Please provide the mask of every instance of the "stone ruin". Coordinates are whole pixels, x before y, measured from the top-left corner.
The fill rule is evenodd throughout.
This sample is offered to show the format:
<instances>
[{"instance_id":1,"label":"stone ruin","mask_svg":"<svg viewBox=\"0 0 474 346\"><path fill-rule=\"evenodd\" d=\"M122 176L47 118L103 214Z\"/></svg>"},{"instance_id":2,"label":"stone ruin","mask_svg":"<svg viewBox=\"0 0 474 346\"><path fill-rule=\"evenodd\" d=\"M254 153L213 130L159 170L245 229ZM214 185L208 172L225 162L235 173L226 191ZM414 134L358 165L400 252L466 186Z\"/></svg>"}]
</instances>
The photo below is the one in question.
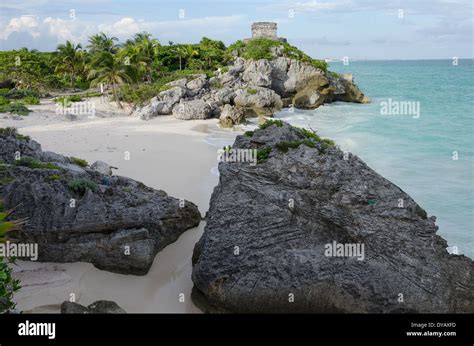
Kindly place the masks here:
<instances>
[{"instance_id":1,"label":"stone ruin","mask_svg":"<svg viewBox=\"0 0 474 346\"><path fill-rule=\"evenodd\" d=\"M277 23L273 22L256 22L251 25L252 32L252 38L250 39L246 39L245 41L251 40L251 39L266 38L276 40L278 40L282 42L286 42L288 41L284 38L278 37L277 34Z\"/></svg>"}]
</instances>

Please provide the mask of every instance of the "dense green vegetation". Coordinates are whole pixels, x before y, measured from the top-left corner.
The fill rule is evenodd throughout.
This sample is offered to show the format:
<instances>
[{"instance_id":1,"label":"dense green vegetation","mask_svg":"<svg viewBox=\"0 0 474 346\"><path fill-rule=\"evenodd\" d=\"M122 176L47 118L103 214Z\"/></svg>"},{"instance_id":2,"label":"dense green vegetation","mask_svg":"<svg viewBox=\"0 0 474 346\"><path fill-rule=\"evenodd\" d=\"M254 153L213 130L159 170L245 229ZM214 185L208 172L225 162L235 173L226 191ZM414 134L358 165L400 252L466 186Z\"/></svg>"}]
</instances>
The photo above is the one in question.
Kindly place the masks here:
<instances>
[{"instance_id":1,"label":"dense green vegetation","mask_svg":"<svg viewBox=\"0 0 474 346\"><path fill-rule=\"evenodd\" d=\"M170 41L165 46L146 32L136 34L123 43L119 43L117 38L101 33L91 36L84 46L70 41L60 44L54 52L40 52L24 48L17 50L0 52L0 85L5 89L0 89L0 103L1 111L12 111L26 115L27 111L18 104L31 105L38 104L38 97L52 90L84 90L103 85L120 108L122 101L140 104L166 89L165 84L177 79L203 73L211 76L217 68L224 72L228 70L228 65L236 55L249 59L272 59L274 50L278 50L286 56L304 61L324 70L328 69L327 64L323 61L313 59L301 51L287 43L266 39L257 39L246 42L238 41L227 48L223 42L204 37L198 44L176 44ZM71 96L64 96L55 101L65 103L76 102ZM16 100L15 106L6 106ZM249 93L257 92L250 89Z\"/></svg>"},{"instance_id":2,"label":"dense green vegetation","mask_svg":"<svg viewBox=\"0 0 474 346\"><path fill-rule=\"evenodd\" d=\"M0 313L7 313L15 309L16 305L13 301L14 294L21 288L19 280L14 279L12 275L12 269L9 264L14 263L14 259L0 257ZM17 229L21 226L22 222L14 221L7 221L7 217L9 216L9 212L4 211L3 202L0 201L0 243L4 243L8 232Z\"/></svg>"},{"instance_id":3,"label":"dense green vegetation","mask_svg":"<svg viewBox=\"0 0 474 346\"><path fill-rule=\"evenodd\" d=\"M297 48L285 42L282 42L265 38L258 38L260 39L255 39L245 42L240 40L229 46L227 50L227 58L237 55L247 59L251 59L255 60L262 59L272 59L273 57L272 49L278 49L278 47L282 46L283 50L282 52L286 57L299 60L310 64L327 72L327 64L325 61L312 58Z\"/></svg>"}]
</instances>

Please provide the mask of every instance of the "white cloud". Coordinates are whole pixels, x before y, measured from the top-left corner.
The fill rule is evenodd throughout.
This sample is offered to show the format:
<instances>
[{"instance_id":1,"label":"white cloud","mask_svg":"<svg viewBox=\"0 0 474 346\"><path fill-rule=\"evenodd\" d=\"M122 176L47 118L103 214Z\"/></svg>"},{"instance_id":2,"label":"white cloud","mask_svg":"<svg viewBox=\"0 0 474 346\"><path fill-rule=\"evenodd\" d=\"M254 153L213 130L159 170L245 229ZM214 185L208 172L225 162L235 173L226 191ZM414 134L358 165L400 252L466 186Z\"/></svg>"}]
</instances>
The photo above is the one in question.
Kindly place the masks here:
<instances>
[{"instance_id":1,"label":"white cloud","mask_svg":"<svg viewBox=\"0 0 474 346\"><path fill-rule=\"evenodd\" d=\"M124 17L113 23L109 24L102 24L98 26L98 30L101 31L112 34L118 37L129 37L138 32L147 31L151 31L159 33L177 31L184 29L199 29L212 27L215 31L226 27L230 27L236 23L244 19L246 17L239 15L232 15L230 16L216 16L168 21L150 21L136 20L130 17Z\"/></svg>"},{"instance_id":2,"label":"white cloud","mask_svg":"<svg viewBox=\"0 0 474 346\"><path fill-rule=\"evenodd\" d=\"M2 34L0 34L0 38L6 39L14 32L26 32L30 33L34 38L40 35L38 30L39 24L38 19L33 16L25 15L19 17L11 18L7 25L2 30Z\"/></svg>"}]
</instances>

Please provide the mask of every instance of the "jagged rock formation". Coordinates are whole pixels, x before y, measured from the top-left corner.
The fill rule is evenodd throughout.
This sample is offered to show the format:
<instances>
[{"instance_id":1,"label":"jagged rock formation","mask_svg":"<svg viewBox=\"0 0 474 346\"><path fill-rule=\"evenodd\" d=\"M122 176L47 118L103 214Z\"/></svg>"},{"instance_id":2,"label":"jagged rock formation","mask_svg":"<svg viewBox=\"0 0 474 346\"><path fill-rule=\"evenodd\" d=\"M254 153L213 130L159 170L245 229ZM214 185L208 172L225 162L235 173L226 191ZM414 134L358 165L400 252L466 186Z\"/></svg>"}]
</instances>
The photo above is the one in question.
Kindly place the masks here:
<instances>
[{"instance_id":1,"label":"jagged rock formation","mask_svg":"<svg viewBox=\"0 0 474 346\"><path fill-rule=\"evenodd\" d=\"M188 201L182 201L167 195L164 191L152 189L135 180L119 176L110 176L110 168L103 163L92 164L92 168L78 166L73 159L49 152L43 152L40 145L35 141L23 138L12 131L3 131L0 134L0 195L7 209L14 209L13 217L17 219L28 218L28 223L21 231L11 234L14 240L25 243L38 243L38 260L42 262L90 262L100 269L121 273L141 275L146 274L151 266L157 252L176 240L184 231L199 224L201 217L196 205ZM18 153L22 158L16 161Z\"/></svg>"},{"instance_id":2,"label":"jagged rock formation","mask_svg":"<svg viewBox=\"0 0 474 346\"><path fill-rule=\"evenodd\" d=\"M338 101L365 103L369 101L353 82L352 77L338 75L325 72L308 63L286 57L280 47L272 47L274 59L248 60L236 57L233 63L210 78L203 74L177 80L166 85L169 89L160 93L145 106L136 110L133 115L146 120L161 115L168 115L172 114L179 119L204 119L212 117L220 117L221 125L227 127L244 122L245 118L259 116L270 116L283 107L287 107L291 104L298 108L311 109L319 107L323 103ZM236 113L243 115L229 117L229 107L223 115L223 111L225 104L239 109Z\"/></svg>"},{"instance_id":3,"label":"jagged rock formation","mask_svg":"<svg viewBox=\"0 0 474 346\"><path fill-rule=\"evenodd\" d=\"M193 258L193 301L205 312L237 312L241 313L298 312L394 313L399 312L428 313L474 313L474 265L472 260L462 255L451 255L446 250L447 242L436 233L435 217L428 217L425 211L408 195L398 187L375 172L356 156L346 155L330 142L321 139L309 132L294 128L284 123L277 123L247 136L238 136L232 148L258 148L259 162L256 167L244 162L219 163L220 180L212 195L204 234L195 247ZM343 245L343 252L328 252L334 243ZM359 248L361 256L353 256Z\"/></svg>"},{"instance_id":4,"label":"jagged rock formation","mask_svg":"<svg viewBox=\"0 0 474 346\"><path fill-rule=\"evenodd\" d=\"M64 314L124 314L127 312L124 310L114 302L105 300L101 300L93 303L86 307L77 303L72 302L68 301L64 301L61 305L61 313Z\"/></svg>"}]
</instances>

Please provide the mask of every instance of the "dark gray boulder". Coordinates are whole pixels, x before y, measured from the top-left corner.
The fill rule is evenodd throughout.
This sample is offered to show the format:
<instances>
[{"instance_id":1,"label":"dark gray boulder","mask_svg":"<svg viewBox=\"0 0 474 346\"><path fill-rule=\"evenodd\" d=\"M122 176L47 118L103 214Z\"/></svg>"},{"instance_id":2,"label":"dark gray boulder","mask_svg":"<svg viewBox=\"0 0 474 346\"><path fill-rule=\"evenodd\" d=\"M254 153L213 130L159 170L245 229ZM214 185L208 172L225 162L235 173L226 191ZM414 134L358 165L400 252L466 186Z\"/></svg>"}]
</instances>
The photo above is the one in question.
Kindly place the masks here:
<instances>
[{"instance_id":1,"label":"dark gray boulder","mask_svg":"<svg viewBox=\"0 0 474 346\"><path fill-rule=\"evenodd\" d=\"M156 253L175 240L186 230L199 224L201 217L196 205L188 201L177 199L167 195L164 191L152 189L135 180L119 176L110 176L87 167L83 168L70 163L66 164L57 162L46 163L42 161L43 153L39 144L32 140L23 139L14 133L1 133L0 139L0 192L6 209L14 209L13 218L18 219L27 219L28 223L20 231L10 233L14 241L38 244L38 260L42 262L90 262L100 269L127 274L143 275L147 273L153 262ZM21 153L21 160L15 160L15 153ZM64 156L60 161L69 161Z\"/></svg>"},{"instance_id":2,"label":"dark gray boulder","mask_svg":"<svg viewBox=\"0 0 474 346\"><path fill-rule=\"evenodd\" d=\"M357 157L341 151L329 141L285 124L255 131L251 137L238 136L233 148L258 148L260 162L255 166L242 162L223 162L219 164L219 183L212 195L204 234L195 247L193 257L193 300L203 311L248 313L297 312L393 313L399 312L434 313L474 313L474 261L462 255L451 255L446 250L447 242L436 233L435 217L427 217L427 213L408 195L398 187L378 174Z\"/></svg>"},{"instance_id":3,"label":"dark gray boulder","mask_svg":"<svg viewBox=\"0 0 474 346\"><path fill-rule=\"evenodd\" d=\"M105 300L101 300L93 303L86 307L77 303L66 301L61 304L61 313L64 314L124 314L127 312L124 310L114 302Z\"/></svg>"}]
</instances>

